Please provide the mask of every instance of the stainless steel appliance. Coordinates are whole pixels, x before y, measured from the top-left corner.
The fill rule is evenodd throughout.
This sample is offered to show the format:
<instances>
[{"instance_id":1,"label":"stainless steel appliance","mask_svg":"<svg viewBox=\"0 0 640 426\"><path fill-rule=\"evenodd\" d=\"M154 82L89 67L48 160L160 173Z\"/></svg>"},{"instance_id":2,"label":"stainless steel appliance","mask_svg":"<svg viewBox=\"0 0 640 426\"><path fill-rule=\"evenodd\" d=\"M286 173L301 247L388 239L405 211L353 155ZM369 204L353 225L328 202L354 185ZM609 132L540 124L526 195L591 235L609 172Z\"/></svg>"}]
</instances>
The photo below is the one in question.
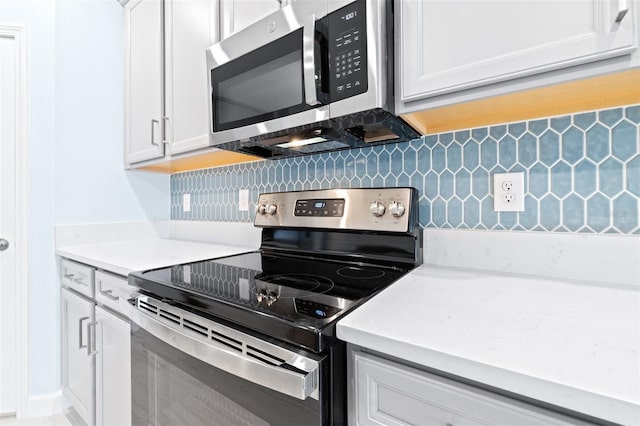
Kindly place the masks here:
<instances>
[{"instance_id":1,"label":"stainless steel appliance","mask_svg":"<svg viewBox=\"0 0 640 426\"><path fill-rule=\"evenodd\" d=\"M418 221L417 191L412 188L386 188L381 189L342 189L261 194L256 210L255 225L263 228L260 248L252 252L131 274L128 282L140 288L141 296L131 300L133 424L169 425L346 425L346 345L335 337L336 322L344 315L421 263L422 241Z\"/></svg>"},{"instance_id":2,"label":"stainless steel appliance","mask_svg":"<svg viewBox=\"0 0 640 426\"><path fill-rule=\"evenodd\" d=\"M280 158L381 143L407 141L420 136L414 129L393 114L393 23L392 0L306 0L293 2L256 23L230 36L207 50L207 60L209 75L210 143L220 148L271 158Z\"/></svg>"}]
</instances>

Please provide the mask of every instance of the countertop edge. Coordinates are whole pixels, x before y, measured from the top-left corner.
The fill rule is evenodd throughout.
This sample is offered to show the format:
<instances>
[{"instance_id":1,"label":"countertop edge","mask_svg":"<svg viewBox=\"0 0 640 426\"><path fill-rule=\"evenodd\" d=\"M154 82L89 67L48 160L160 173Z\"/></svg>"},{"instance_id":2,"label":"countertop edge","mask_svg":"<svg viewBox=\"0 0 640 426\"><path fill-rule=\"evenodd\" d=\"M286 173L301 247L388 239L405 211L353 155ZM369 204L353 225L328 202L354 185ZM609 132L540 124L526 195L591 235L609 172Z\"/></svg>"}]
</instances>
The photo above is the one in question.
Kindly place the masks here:
<instances>
[{"instance_id":1,"label":"countertop edge","mask_svg":"<svg viewBox=\"0 0 640 426\"><path fill-rule=\"evenodd\" d=\"M114 273L126 277L130 273L134 271L116 264L103 261L94 257L90 257L84 256L69 250L68 248L60 248L55 250L55 254L60 257L66 258L72 260Z\"/></svg>"},{"instance_id":2,"label":"countertop edge","mask_svg":"<svg viewBox=\"0 0 640 426\"><path fill-rule=\"evenodd\" d=\"M225 244L218 244L163 238L156 239L129 241L122 241L91 245L59 247L55 248L55 254L60 257L66 258L117 274L125 276L132 272L170 266L179 263L195 262L257 250L255 247L241 246L233 246ZM161 246L165 249L169 246L175 245L176 249L180 248L189 247L189 255L185 255L178 261L171 256L158 256L157 260L153 259L140 260L135 267L128 266L114 257L113 253L107 251L106 249L120 248L124 249L128 247L141 245L150 248ZM89 250L93 254L86 254Z\"/></svg>"},{"instance_id":3,"label":"countertop edge","mask_svg":"<svg viewBox=\"0 0 640 426\"><path fill-rule=\"evenodd\" d=\"M337 330L337 338L347 342L398 359L456 376L539 401L598 418L626 425L637 425L640 418L640 406L621 400L552 382L536 377L523 374L517 372L459 357L454 354L439 351L377 336L350 326L338 323ZM576 396L579 396L580 404L576 404Z\"/></svg>"}]
</instances>

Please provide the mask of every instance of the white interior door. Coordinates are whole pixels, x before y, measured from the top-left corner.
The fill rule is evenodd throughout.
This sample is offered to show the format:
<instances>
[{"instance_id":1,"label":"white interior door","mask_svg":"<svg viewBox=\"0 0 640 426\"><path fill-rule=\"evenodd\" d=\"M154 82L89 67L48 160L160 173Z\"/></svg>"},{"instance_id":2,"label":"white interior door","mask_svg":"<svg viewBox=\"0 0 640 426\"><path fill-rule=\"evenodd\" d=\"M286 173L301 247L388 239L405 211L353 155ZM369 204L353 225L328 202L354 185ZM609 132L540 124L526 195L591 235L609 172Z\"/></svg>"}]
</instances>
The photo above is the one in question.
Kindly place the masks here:
<instances>
[{"instance_id":1,"label":"white interior door","mask_svg":"<svg viewBox=\"0 0 640 426\"><path fill-rule=\"evenodd\" d=\"M16 252L15 248L16 234L16 213L14 208L16 197L16 137L17 133L16 122L16 58L14 38L4 37L0 34L0 251L0 414L15 413L17 388L16 341Z\"/></svg>"}]
</instances>

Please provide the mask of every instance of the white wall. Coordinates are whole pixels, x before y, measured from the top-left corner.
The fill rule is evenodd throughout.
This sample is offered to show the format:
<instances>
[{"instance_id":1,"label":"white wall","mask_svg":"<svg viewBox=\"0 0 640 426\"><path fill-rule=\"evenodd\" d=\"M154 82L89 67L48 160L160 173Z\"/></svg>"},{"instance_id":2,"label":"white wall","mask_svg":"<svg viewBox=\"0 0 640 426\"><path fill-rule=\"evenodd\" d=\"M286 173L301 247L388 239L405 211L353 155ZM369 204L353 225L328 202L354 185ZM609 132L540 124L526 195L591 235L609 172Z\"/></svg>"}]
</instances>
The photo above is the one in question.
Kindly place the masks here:
<instances>
[{"instance_id":1,"label":"white wall","mask_svg":"<svg viewBox=\"0 0 640 426\"><path fill-rule=\"evenodd\" d=\"M59 224L164 220L169 218L169 176L125 172L122 167L123 125L123 62L122 38L123 10L115 0L0 0L0 23L23 25L27 30L29 113L28 177L29 315L29 362L30 372L29 393L33 395L53 393L60 388L60 299L54 250L54 225Z\"/></svg>"},{"instance_id":2,"label":"white wall","mask_svg":"<svg viewBox=\"0 0 640 426\"><path fill-rule=\"evenodd\" d=\"M56 315L59 310L59 296L55 289L55 265L53 253L54 163L54 2L50 0L1 0L0 19L3 23L22 25L26 27L29 106L28 185L28 240L29 292L30 298L28 310L29 320L29 340L31 372L30 393L36 394L54 391L59 385L59 362L59 322Z\"/></svg>"},{"instance_id":3,"label":"white wall","mask_svg":"<svg viewBox=\"0 0 640 426\"><path fill-rule=\"evenodd\" d=\"M57 0L55 24L56 35L55 50L56 90L55 103L56 121L55 180L55 218L56 224L90 223L124 221L162 220L169 219L169 176L137 172L123 171L124 100L123 9L116 0Z\"/></svg>"}]
</instances>

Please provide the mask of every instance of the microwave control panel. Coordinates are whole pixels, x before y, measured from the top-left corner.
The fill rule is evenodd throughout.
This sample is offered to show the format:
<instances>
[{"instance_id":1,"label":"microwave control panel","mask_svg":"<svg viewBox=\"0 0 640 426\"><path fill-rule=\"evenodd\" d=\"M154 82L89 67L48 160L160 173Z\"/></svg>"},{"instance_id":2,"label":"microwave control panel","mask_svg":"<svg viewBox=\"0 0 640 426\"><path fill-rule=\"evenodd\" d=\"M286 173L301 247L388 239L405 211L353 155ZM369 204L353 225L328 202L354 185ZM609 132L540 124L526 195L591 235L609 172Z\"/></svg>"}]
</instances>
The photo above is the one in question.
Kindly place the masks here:
<instances>
[{"instance_id":1,"label":"microwave control panel","mask_svg":"<svg viewBox=\"0 0 640 426\"><path fill-rule=\"evenodd\" d=\"M355 2L328 15L329 41L330 93L330 100L333 102L366 92L368 89L367 68L366 9L366 1L361 0Z\"/></svg>"}]
</instances>

